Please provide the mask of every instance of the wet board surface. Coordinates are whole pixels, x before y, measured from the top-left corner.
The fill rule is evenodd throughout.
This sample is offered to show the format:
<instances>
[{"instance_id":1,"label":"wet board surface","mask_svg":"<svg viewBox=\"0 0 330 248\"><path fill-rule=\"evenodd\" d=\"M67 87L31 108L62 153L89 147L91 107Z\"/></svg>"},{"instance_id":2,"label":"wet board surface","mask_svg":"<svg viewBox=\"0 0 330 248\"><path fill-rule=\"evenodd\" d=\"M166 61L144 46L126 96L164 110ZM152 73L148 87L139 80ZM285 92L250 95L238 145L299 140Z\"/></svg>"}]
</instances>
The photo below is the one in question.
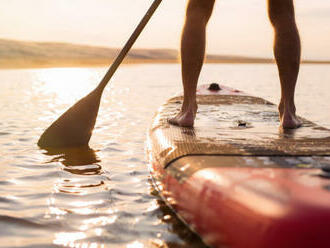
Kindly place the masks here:
<instances>
[{"instance_id":1,"label":"wet board surface","mask_svg":"<svg viewBox=\"0 0 330 248\"><path fill-rule=\"evenodd\" d=\"M180 110L183 96L173 97L159 109L151 126L148 137L148 151L151 173L158 189L164 199L191 228L201 235L205 242L216 247L300 247L330 247L330 232L327 228L330 224L330 179L330 135L330 131L302 118L303 126L295 130L282 130L279 126L277 106L265 100L225 86L220 86L221 91L209 91L207 85L203 85L197 90L199 107L194 129L172 126L166 121Z\"/></svg>"}]
</instances>

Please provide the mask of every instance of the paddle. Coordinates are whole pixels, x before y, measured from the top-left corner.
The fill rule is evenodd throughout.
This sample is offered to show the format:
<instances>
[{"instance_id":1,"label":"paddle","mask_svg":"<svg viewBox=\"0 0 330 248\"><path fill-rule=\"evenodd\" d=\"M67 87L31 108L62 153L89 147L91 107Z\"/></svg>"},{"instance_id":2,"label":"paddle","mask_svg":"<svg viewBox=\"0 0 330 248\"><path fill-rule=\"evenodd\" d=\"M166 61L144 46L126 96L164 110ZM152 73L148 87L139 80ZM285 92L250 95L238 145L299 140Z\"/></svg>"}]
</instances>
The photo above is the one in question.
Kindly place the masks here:
<instances>
[{"instance_id":1,"label":"paddle","mask_svg":"<svg viewBox=\"0 0 330 248\"><path fill-rule=\"evenodd\" d=\"M123 60L150 19L153 14L160 4L162 0L154 0L154 1L119 54L97 87L89 94L80 100L57 119L52 125L47 128L41 136L38 142L38 145L43 148L50 147L64 147L83 146L88 145L96 120L102 94L105 87Z\"/></svg>"}]
</instances>

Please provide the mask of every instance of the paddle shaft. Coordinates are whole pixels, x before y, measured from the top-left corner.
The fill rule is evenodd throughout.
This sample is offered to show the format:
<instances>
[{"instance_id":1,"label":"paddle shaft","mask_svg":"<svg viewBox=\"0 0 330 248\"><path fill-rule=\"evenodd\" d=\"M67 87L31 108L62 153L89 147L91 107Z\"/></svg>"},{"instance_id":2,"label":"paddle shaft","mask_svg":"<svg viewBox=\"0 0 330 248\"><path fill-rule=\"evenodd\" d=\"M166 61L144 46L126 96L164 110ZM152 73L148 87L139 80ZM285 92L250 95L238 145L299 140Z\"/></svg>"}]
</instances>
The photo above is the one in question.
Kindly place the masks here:
<instances>
[{"instance_id":1,"label":"paddle shaft","mask_svg":"<svg viewBox=\"0 0 330 248\"><path fill-rule=\"evenodd\" d=\"M146 13L127 42L105 75L100 83L97 87L98 88L102 90L103 90L125 57L135 42L146 25L158 7L162 1L163 0L154 0L153 4L151 6Z\"/></svg>"}]
</instances>

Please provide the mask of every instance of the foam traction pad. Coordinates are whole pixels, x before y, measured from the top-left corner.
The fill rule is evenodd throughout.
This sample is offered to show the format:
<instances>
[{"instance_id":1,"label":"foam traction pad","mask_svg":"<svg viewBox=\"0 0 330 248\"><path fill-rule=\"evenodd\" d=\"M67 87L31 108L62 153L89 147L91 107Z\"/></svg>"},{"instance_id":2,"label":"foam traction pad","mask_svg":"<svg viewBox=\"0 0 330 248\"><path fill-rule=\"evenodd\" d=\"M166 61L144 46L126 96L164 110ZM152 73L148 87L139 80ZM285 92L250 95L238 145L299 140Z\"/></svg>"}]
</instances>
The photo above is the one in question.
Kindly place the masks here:
<instances>
[{"instance_id":1,"label":"foam traction pad","mask_svg":"<svg viewBox=\"0 0 330 248\"><path fill-rule=\"evenodd\" d=\"M184 128L168 124L168 119L172 117L179 111L182 101L182 97L176 97L171 99L161 107L155 117L149 136L149 141L152 145L152 155L158 160L161 165L165 167L172 162L187 155L215 155L238 156L330 156L330 131L302 118L303 124L301 128L293 130L282 130L279 126L277 106L263 99L246 95L199 95L197 99L199 106L198 112L194 128Z\"/></svg>"}]
</instances>

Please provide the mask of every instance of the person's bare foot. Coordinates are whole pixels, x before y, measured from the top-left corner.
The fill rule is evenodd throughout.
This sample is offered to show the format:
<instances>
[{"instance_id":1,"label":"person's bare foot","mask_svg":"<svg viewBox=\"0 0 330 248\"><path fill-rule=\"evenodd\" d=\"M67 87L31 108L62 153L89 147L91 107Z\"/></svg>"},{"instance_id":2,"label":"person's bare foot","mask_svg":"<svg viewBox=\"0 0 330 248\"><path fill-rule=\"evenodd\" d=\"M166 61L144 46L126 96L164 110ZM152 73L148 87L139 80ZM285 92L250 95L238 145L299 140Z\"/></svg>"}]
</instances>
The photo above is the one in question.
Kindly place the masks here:
<instances>
[{"instance_id":1,"label":"person's bare foot","mask_svg":"<svg viewBox=\"0 0 330 248\"><path fill-rule=\"evenodd\" d=\"M284 104L280 103L279 108L279 114L281 125L282 128L287 129L295 129L301 127L302 123L295 114L296 110L294 105L291 107L284 106Z\"/></svg>"},{"instance_id":2,"label":"person's bare foot","mask_svg":"<svg viewBox=\"0 0 330 248\"><path fill-rule=\"evenodd\" d=\"M183 106L180 112L174 117L168 120L169 123L177 126L184 127L193 127L197 111L197 104L191 104L190 106L186 107Z\"/></svg>"}]
</instances>

